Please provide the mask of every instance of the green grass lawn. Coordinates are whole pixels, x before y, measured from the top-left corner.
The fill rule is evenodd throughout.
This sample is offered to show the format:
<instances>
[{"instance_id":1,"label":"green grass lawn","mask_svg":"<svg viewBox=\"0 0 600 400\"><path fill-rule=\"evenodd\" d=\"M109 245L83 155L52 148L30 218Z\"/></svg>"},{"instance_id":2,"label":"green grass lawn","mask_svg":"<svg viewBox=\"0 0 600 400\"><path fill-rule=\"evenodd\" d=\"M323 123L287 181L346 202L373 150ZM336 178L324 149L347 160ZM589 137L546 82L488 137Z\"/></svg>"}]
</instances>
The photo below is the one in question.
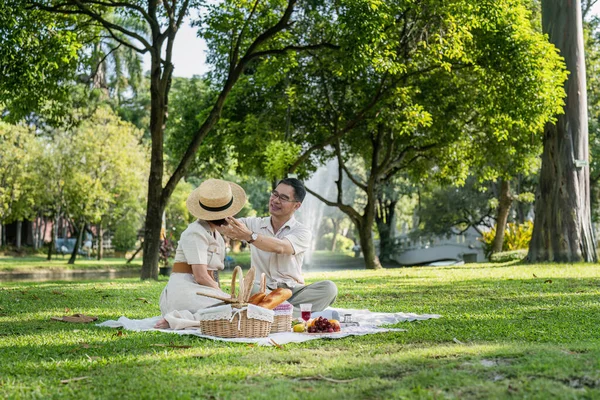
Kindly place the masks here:
<instances>
[{"instance_id":1,"label":"green grass lawn","mask_svg":"<svg viewBox=\"0 0 600 400\"><path fill-rule=\"evenodd\" d=\"M158 315L158 296L166 281L144 282L134 279L77 282L3 283L0 292L0 398L167 398L256 399L306 398L327 399L449 398L464 399L501 398L600 398L600 265L554 265L472 264L462 266L403 268L378 271L347 271L308 275L309 280L331 279L339 283L338 307L442 314L442 319L397 324L408 331L284 345L282 349L211 341L196 337L150 332L136 332L49 321L50 317L78 313L98 316L101 321L120 317L143 318ZM81 377L85 378L64 383L60 381Z\"/></svg>"},{"instance_id":2,"label":"green grass lawn","mask_svg":"<svg viewBox=\"0 0 600 400\"><path fill-rule=\"evenodd\" d=\"M342 253L326 251L316 251L312 253L310 260L311 265L329 265L342 266L349 263L354 263L358 262L364 265L364 261L352 257L349 253ZM243 252L232 252L228 254L233 257L236 265L240 265L242 268L246 269L250 268L251 261L250 260L250 251L245 251Z\"/></svg>"}]
</instances>

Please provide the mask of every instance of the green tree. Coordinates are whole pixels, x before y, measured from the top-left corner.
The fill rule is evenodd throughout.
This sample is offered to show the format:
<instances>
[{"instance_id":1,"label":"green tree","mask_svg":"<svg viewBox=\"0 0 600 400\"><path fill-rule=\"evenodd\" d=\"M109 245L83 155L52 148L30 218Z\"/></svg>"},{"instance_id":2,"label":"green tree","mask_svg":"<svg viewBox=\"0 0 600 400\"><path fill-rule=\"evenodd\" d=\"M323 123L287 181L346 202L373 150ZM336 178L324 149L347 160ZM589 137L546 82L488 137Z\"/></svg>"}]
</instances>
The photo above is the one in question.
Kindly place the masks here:
<instances>
[{"instance_id":1,"label":"green tree","mask_svg":"<svg viewBox=\"0 0 600 400\"><path fill-rule=\"evenodd\" d=\"M114 40L140 53L149 53L151 57L150 84L151 107L150 114L151 156L145 224L144 257L141 279L157 278L158 250L160 243L161 217L168 201L180 179L184 176L201 144L218 121L227 96L245 69L253 62L264 57L322 47L321 38L310 36L311 20L308 15L318 15L318 10L313 11L313 4L303 4L303 11L299 10L296 0L247 3L237 0L230 0L210 5L206 18L200 22L204 37L219 56L213 58L218 71L219 84L213 104L199 128L192 135L185 152L170 177L164 182L164 130L167 123L168 102L173 70L172 51L179 27L190 10L200 8L201 2L194 1L149 2L123 1L117 3L88 0L75 1L31 0L33 8L56 14L78 15L84 20L84 24L98 24L111 35ZM135 18L139 23L135 28L129 28L114 16ZM297 20L291 20L294 13Z\"/></svg>"},{"instance_id":2,"label":"green tree","mask_svg":"<svg viewBox=\"0 0 600 400\"><path fill-rule=\"evenodd\" d=\"M337 201L331 201L311 191L328 205L338 207L358 226L367 268L378 268L371 232L375 219L378 188L402 172L421 179L440 176L449 181L464 182L469 172L470 155L478 148L486 151L479 157L485 157L503 146L514 153L560 109L564 75L558 56L540 33L532 27L528 12L520 1L479 4L475 7L469 2L455 2L446 5L397 1L376 4L354 3L336 14L335 19L341 23L334 39L341 49L316 55L303 53L284 73L273 75L271 66L256 65L253 84L261 83L263 95L278 87L283 87L291 105L291 115L276 114L269 122L271 143L262 153L265 174L275 176L289 170L306 177L323 160L336 156L339 164ZM343 181L348 179L355 183L365 195L365 202L354 205L343 201ZM363 161L365 176L354 176L345 163L357 156ZM284 108L280 105L265 108L256 120L264 120L264 115ZM279 85L272 83L279 76Z\"/></svg>"},{"instance_id":3,"label":"green tree","mask_svg":"<svg viewBox=\"0 0 600 400\"><path fill-rule=\"evenodd\" d=\"M5 0L0 8L0 69L2 76L0 83L0 105L4 111L2 117L16 123L32 113L43 113L49 121L58 122L71 108L70 83L74 82L79 59L82 55L84 44L90 37L87 32L72 28L80 22L76 17L65 14L49 14L29 8L24 0Z\"/></svg>"},{"instance_id":4,"label":"green tree","mask_svg":"<svg viewBox=\"0 0 600 400\"><path fill-rule=\"evenodd\" d=\"M54 219L62 215L69 219L76 229L78 240L73 252L70 262L74 264L83 233L91 224L96 224L98 233L102 234L104 228L113 228L125 219L137 218L141 225L142 206L139 201L145 190L147 167L147 153L145 148L139 144L142 132L130 124L119 119L109 107L105 106L95 110L91 118L85 120L71 132L56 128L51 137L39 137L44 143L44 156L36 163L38 180L46 183L39 187L37 196L39 207L46 207L44 213ZM103 243L98 242L100 250Z\"/></svg>"},{"instance_id":5,"label":"green tree","mask_svg":"<svg viewBox=\"0 0 600 400\"><path fill-rule=\"evenodd\" d=\"M36 158L41 154L41 148L36 144L34 132L25 126L8 124L0 121L0 226L13 222L17 222L17 248L21 247L21 222L25 219L31 217L35 214L33 193L40 182L36 182L33 178Z\"/></svg>"}]
</instances>

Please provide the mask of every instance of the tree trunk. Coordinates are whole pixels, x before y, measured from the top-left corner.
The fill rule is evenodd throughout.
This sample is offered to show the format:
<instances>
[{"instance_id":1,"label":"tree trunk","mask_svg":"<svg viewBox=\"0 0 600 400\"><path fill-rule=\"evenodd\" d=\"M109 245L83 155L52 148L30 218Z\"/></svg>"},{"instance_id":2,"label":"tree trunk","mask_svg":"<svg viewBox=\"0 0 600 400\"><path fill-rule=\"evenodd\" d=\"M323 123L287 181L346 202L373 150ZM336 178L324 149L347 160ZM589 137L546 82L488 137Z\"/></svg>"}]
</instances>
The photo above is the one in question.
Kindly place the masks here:
<instances>
[{"instance_id":1,"label":"tree trunk","mask_svg":"<svg viewBox=\"0 0 600 400\"><path fill-rule=\"evenodd\" d=\"M56 215L53 219L52 229L51 240L48 252L47 259L49 262L52 258L52 252L53 252L56 245L56 240L58 228L58 218Z\"/></svg>"},{"instance_id":2,"label":"tree trunk","mask_svg":"<svg viewBox=\"0 0 600 400\"><path fill-rule=\"evenodd\" d=\"M375 251L375 247L373 241L372 228L372 223L359 228L359 234L360 244L365 262L365 267L368 269L381 269L382 267L378 258Z\"/></svg>"},{"instance_id":3,"label":"tree trunk","mask_svg":"<svg viewBox=\"0 0 600 400\"><path fill-rule=\"evenodd\" d=\"M17 221L16 224L16 246L17 250L20 250L21 249L22 237L22 221Z\"/></svg>"},{"instance_id":4,"label":"tree trunk","mask_svg":"<svg viewBox=\"0 0 600 400\"><path fill-rule=\"evenodd\" d=\"M4 245L4 224L0 223L0 247Z\"/></svg>"},{"instance_id":5,"label":"tree trunk","mask_svg":"<svg viewBox=\"0 0 600 400\"><path fill-rule=\"evenodd\" d=\"M33 238L32 242L34 251L35 250L37 250L38 246L38 241L40 224L38 218L36 218L32 223Z\"/></svg>"},{"instance_id":6,"label":"tree trunk","mask_svg":"<svg viewBox=\"0 0 600 400\"><path fill-rule=\"evenodd\" d=\"M581 7L580 0L568 2L560 0L542 0L542 19L543 31L549 34L550 40L559 50L565 60L569 75L565 85L566 96L565 113L557 117L556 125L548 123L544 131L544 147L538 192L536 198L534 228L528 256L529 262L596 262L595 242L591 223L588 152L588 126L586 84Z\"/></svg>"},{"instance_id":7,"label":"tree trunk","mask_svg":"<svg viewBox=\"0 0 600 400\"><path fill-rule=\"evenodd\" d=\"M100 222L97 226L97 260L102 260L103 256L103 229L102 222Z\"/></svg>"},{"instance_id":8,"label":"tree trunk","mask_svg":"<svg viewBox=\"0 0 600 400\"><path fill-rule=\"evenodd\" d=\"M167 107L167 91L161 81L161 70L160 59L153 55L151 70L151 105L150 128L152 143L146 214L144 232L144 241L143 262L141 272L141 279L158 279L158 255L160 244L160 236L162 216L164 209L162 202L164 157L163 152L163 144Z\"/></svg>"},{"instance_id":9,"label":"tree trunk","mask_svg":"<svg viewBox=\"0 0 600 400\"><path fill-rule=\"evenodd\" d=\"M510 182L503 178L501 185L501 189L500 191L496 222L496 232L492 246L492 253L497 253L502 251L506 227L509 213L513 200L513 199L510 193Z\"/></svg>"},{"instance_id":10,"label":"tree trunk","mask_svg":"<svg viewBox=\"0 0 600 400\"><path fill-rule=\"evenodd\" d=\"M70 258L68 262L68 264L74 264L83 238L84 233L86 229L86 225L87 224L83 223L82 224L77 235L77 239Z\"/></svg>"}]
</instances>

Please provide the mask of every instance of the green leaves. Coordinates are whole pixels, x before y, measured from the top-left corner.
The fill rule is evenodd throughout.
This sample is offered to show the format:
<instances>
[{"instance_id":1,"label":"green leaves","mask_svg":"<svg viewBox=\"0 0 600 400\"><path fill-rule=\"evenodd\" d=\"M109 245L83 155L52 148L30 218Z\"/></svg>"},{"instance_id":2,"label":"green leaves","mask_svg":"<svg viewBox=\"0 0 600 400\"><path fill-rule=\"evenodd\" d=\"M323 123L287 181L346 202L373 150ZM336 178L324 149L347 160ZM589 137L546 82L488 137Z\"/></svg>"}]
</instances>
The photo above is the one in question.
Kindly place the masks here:
<instances>
[{"instance_id":1,"label":"green leaves","mask_svg":"<svg viewBox=\"0 0 600 400\"><path fill-rule=\"evenodd\" d=\"M68 15L49 15L27 7L27 2L20 0L7 0L0 8L0 69L2 76L0 83L0 102L8 112L3 116L14 122L31 113L45 111L48 121L59 121L69 110L69 83L73 81L83 43L87 38L86 34L73 29L77 19ZM52 107L47 106L52 102Z\"/></svg>"},{"instance_id":2,"label":"green leaves","mask_svg":"<svg viewBox=\"0 0 600 400\"><path fill-rule=\"evenodd\" d=\"M265 157L264 168L266 176L271 180L280 178L285 176L290 167L300 154L301 149L301 145L280 141L272 141L264 151Z\"/></svg>"}]
</instances>

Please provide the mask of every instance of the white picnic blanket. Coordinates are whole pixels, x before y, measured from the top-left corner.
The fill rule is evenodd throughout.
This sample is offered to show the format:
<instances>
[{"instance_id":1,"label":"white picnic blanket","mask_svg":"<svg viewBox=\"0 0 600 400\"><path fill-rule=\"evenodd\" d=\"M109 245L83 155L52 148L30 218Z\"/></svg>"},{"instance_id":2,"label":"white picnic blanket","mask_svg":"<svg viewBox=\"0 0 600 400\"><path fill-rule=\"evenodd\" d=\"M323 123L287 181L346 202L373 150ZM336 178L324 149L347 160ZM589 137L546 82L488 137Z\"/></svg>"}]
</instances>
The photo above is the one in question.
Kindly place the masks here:
<instances>
[{"instance_id":1,"label":"white picnic blanket","mask_svg":"<svg viewBox=\"0 0 600 400\"><path fill-rule=\"evenodd\" d=\"M380 325L431 319L442 317L436 314L419 314L396 312L398 313L388 313L372 312L366 309L359 310L351 309L329 308L322 312L311 314L315 318L319 316L330 318L336 314L340 315L351 314L353 322L359 322L359 326L344 327L341 333L316 334L285 332L272 334L265 338L223 338L205 335L201 334L198 327L190 327L183 329L155 329L154 325L163 317L159 316L138 320L134 320L123 316L116 320L109 320L96 325L102 327L121 328L136 331L148 331L152 330L169 333L193 335L209 339L233 342L250 343L255 343L259 345L271 346L276 344L295 343L324 338L337 339L349 336L360 336L369 334L396 331L406 331L406 329L388 328L379 327Z\"/></svg>"}]
</instances>

